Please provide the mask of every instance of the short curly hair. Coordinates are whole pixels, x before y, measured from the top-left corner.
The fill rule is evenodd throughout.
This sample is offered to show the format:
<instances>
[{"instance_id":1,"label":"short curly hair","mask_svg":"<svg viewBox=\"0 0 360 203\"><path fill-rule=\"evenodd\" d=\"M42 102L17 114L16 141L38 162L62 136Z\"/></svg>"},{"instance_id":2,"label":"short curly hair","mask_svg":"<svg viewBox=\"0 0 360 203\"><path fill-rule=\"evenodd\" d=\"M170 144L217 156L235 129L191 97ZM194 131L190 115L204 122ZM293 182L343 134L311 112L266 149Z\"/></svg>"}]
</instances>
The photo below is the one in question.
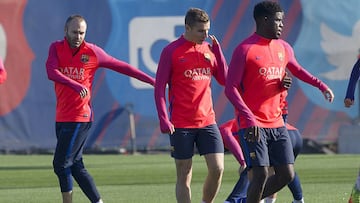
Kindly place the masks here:
<instances>
[{"instance_id":1,"label":"short curly hair","mask_svg":"<svg viewBox=\"0 0 360 203\"><path fill-rule=\"evenodd\" d=\"M263 1L255 5L253 12L253 16L256 22L257 20L258 19L267 16L271 16L275 15L276 12L283 12L283 10L279 3L272 1Z\"/></svg>"}]
</instances>

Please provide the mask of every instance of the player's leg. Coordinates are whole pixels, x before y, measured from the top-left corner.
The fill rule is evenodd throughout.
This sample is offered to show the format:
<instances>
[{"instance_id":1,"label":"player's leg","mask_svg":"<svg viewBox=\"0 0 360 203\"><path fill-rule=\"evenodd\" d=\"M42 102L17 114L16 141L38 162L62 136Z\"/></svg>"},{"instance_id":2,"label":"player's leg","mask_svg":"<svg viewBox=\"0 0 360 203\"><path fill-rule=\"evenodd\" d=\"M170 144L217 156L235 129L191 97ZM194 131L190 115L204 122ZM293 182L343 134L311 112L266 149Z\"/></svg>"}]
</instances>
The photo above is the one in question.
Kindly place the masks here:
<instances>
[{"instance_id":1,"label":"player's leg","mask_svg":"<svg viewBox=\"0 0 360 203\"><path fill-rule=\"evenodd\" d=\"M289 188L293 196L294 200L295 203L300 203L304 202L303 197L301 184L300 179L297 173L295 171L295 175L293 180L288 184L288 188ZM293 151L295 159L301 151L303 145L303 141L302 137L300 133L297 129L291 129L293 130L288 130L289 136L293 147Z\"/></svg>"},{"instance_id":2,"label":"player's leg","mask_svg":"<svg viewBox=\"0 0 360 203\"><path fill-rule=\"evenodd\" d=\"M100 198L101 200L100 195L90 174L86 170L82 160L83 148L88 135L88 132L91 126L91 122L86 123L77 123L74 127L74 134L71 141L68 151L68 158L74 163L70 167L72 175L78 184L81 189L91 202L94 203L99 202Z\"/></svg>"},{"instance_id":3,"label":"player's leg","mask_svg":"<svg viewBox=\"0 0 360 203\"><path fill-rule=\"evenodd\" d=\"M266 197L267 198L262 199L264 200L263 203L274 203L276 202L277 194L277 193L275 193L271 195ZM273 167L270 167L269 170L269 176L274 175L275 172L274 171Z\"/></svg>"},{"instance_id":4,"label":"player's leg","mask_svg":"<svg viewBox=\"0 0 360 203\"><path fill-rule=\"evenodd\" d=\"M175 187L176 192L176 196L177 202L191 203L191 189L192 169L192 160L191 158L189 159L175 159L176 169L177 178L176 183L176 189Z\"/></svg>"},{"instance_id":5,"label":"player's leg","mask_svg":"<svg viewBox=\"0 0 360 203\"><path fill-rule=\"evenodd\" d=\"M204 155L206 161L208 172L206 179L203 186L203 194L202 201L208 203L212 203L214 200L219 190L221 184L222 176L224 168L224 147L220 133L217 125L216 124L210 125L200 129L198 134L197 134L195 142L200 155Z\"/></svg>"},{"instance_id":6,"label":"player's leg","mask_svg":"<svg viewBox=\"0 0 360 203\"><path fill-rule=\"evenodd\" d=\"M214 200L219 190L221 184L222 176L224 168L224 154L222 153L210 153L212 154L208 154L204 155L206 162L208 170L208 173L205 182L203 186L203 195L202 199L204 203L212 203Z\"/></svg>"},{"instance_id":7,"label":"player's leg","mask_svg":"<svg viewBox=\"0 0 360 203\"><path fill-rule=\"evenodd\" d=\"M93 179L86 169L83 163L82 159L75 162L71 169L73 176L76 181L81 189L91 202L94 203L101 202L100 194L99 193L96 187L95 183Z\"/></svg>"},{"instance_id":8,"label":"player's leg","mask_svg":"<svg viewBox=\"0 0 360 203\"><path fill-rule=\"evenodd\" d=\"M56 132L57 142L53 159L53 165L54 173L57 175L63 200L63 203L72 203L72 195L73 183L70 168L74 161L68 157L69 152L68 152L71 145L72 138L74 137L75 128L76 124L74 123L62 123L56 122Z\"/></svg>"},{"instance_id":9,"label":"player's leg","mask_svg":"<svg viewBox=\"0 0 360 203\"><path fill-rule=\"evenodd\" d=\"M229 196L227 198L225 202L232 203L236 203L240 201L242 199L246 199L249 182L247 170L246 168L240 175L240 177L237 182Z\"/></svg>"},{"instance_id":10,"label":"player's leg","mask_svg":"<svg viewBox=\"0 0 360 203\"><path fill-rule=\"evenodd\" d=\"M249 184L248 172L247 167L241 174L240 172L240 176L237 182L232 191L229 195L225 201L225 203L236 203L246 201L247 191ZM241 138L243 138L244 130L239 130L237 134L238 138L241 143L242 144L238 143L238 144L242 154L243 154L242 158L246 158L243 156L247 154L247 151L243 152L242 151L245 140ZM220 126L220 131L223 136L223 134L222 129ZM224 143L226 147L227 145L225 144L225 140ZM231 130L229 130L231 133L232 134ZM235 136L234 139L236 139ZM241 148L240 146L241 144Z\"/></svg>"},{"instance_id":11,"label":"player's leg","mask_svg":"<svg viewBox=\"0 0 360 203\"><path fill-rule=\"evenodd\" d=\"M294 159L292 147L290 139L286 128L284 127L274 129L270 128L271 129L266 129L267 131L269 145L268 144L269 152L269 156L271 164L274 168L275 174L268 178L265 186L263 196L264 198L268 196L277 192L290 182L291 182L294 177L294 166L293 168Z\"/></svg>"},{"instance_id":12,"label":"player's leg","mask_svg":"<svg viewBox=\"0 0 360 203\"><path fill-rule=\"evenodd\" d=\"M293 180L288 184L288 188L289 188L293 196L294 200L295 203L303 203L304 201L302 193L302 189L300 179L297 173L295 171L295 175Z\"/></svg>"},{"instance_id":13,"label":"player's leg","mask_svg":"<svg viewBox=\"0 0 360 203\"><path fill-rule=\"evenodd\" d=\"M172 148L171 155L175 160L176 170L177 177L175 189L176 193L177 202L191 203L191 190L192 168L192 158L194 151L194 146L196 130L192 129L176 128L174 133L170 136L169 134L171 147Z\"/></svg>"},{"instance_id":14,"label":"player's leg","mask_svg":"<svg viewBox=\"0 0 360 203\"><path fill-rule=\"evenodd\" d=\"M268 167L270 164L268 153L266 129L260 127L259 131L260 135L260 142L250 142L244 139L244 134L240 132L240 140L242 149L249 169L248 170L250 182L248 188L247 192L247 196L246 203L257 203L261 201L265 183L268 177Z\"/></svg>"},{"instance_id":15,"label":"player's leg","mask_svg":"<svg viewBox=\"0 0 360 203\"><path fill-rule=\"evenodd\" d=\"M269 196L262 200L264 200L264 202L262 203L275 203L276 202L277 194L278 193L274 193L274 194Z\"/></svg>"},{"instance_id":16,"label":"player's leg","mask_svg":"<svg viewBox=\"0 0 360 203\"><path fill-rule=\"evenodd\" d=\"M350 196L349 203L360 203L360 170L359 168L359 173L357 179L353 188Z\"/></svg>"},{"instance_id":17,"label":"player's leg","mask_svg":"<svg viewBox=\"0 0 360 203\"><path fill-rule=\"evenodd\" d=\"M247 193L247 197L246 202L249 203L257 203L263 198L262 194L264 193L265 183L268 177L268 167L266 166L253 166L249 171L251 174L252 172L252 178L251 178Z\"/></svg>"},{"instance_id":18,"label":"player's leg","mask_svg":"<svg viewBox=\"0 0 360 203\"><path fill-rule=\"evenodd\" d=\"M63 203L72 203L72 191L68 191L70 192L62 192L62 197Z\"/></svg>"},{"instance_id":19,"label":"player's leg","mask_svg":"<svg viewBox=\"0 0 360 203\"><path fill-rule=\"evenodd\" d=\"M284 164L282 165L274 166L275 171L275 175L269 177L266 183L263 194L263 197L266 197L277 192L285 186L293 179L294 175L294 171L293 164Z\"/></svg>"},{"instance_id":20,"label":"player's leg","mask_svg":"<svg viewBox=\"0 0 360 203\"><path fill-rule=\"evenodd\" d=\"M299 154L301 151L303 147L303 141L302 137L300 133L297 129L292 129L294 130L288 130L289 135L290 139L293 149L294 158L296 159Z\"/></svg>"}]
</instances>

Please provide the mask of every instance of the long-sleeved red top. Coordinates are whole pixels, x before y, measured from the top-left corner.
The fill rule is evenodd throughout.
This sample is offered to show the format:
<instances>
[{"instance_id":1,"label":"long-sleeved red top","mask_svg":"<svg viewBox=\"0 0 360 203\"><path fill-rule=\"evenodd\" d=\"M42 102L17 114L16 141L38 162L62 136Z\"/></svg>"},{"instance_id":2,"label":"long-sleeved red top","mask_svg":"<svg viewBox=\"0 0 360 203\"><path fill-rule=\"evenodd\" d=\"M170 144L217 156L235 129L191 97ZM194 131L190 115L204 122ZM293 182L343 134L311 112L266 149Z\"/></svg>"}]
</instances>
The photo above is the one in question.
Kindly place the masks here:
<instances>
[{"instance_id":1,"label":"long-sleeved red top","mask_svg":"<svg viewBox=\"0 0 360 203\"><path fill-rule=\"evenodd\" d=\"M296 77L303 81L324 91L329 88L324 83L309 73L296 61L293 50L288 43L280 39L271 39L263 38L255 33L237 46L233 54L229 67L229 71L225 89L225 93L235 108L239 123L240 128L247 128L253 126L257 126L265 128L274 128L284 126L281 109L281 97L283 90L281 82L285 74L286 68Z\"/></svg>"},{"instance_id":2,"label":"long-sleeved red top","mask_svg":"<svg viewBox=\"0 0 360 203\"><path fill-rule=\"evenodd\" d=\"M227 65L220 46L216 43L211 48L209 43L205 42L201 44L197 44L187 40L182 36L171 43L163 49L158 66L156 76L155 93L155 100L159 118L161 131L166 132L170 129L171 123L177 128L197 128L204 127L208 125L216 123L211 94L211 79L213 75L221 85L225 85L225 80L227 73ZM168 92L170 120L166 108L166 100L165 96L166 84L169 88Z\"/></svg>"},{"instance_id":3,"label":"long-sleeved red top","mask_svg":"<svg viewBox=\"0 0 360 203\"><path fill-rule=\"evenodd\" d=\"M149 84L154 85L156 80L134 67L109 55L102 49L93 44L84 41L78 49L71 49L66 39L63 40L54 42L50 45L48 58L46 62L46 67L48 78L55 82L55 91L57 100L56 111L56 122L88 122L93 120L90 94L91 93L92 85L96 70L100 67L108 68L115 71L138 79ZM89 90L88 94L85 98L81 98L79 92L85 88Z\"/></svg>"},{"instance_id":4,"label":"long-sleeved red top","mask_svg":"<svg viewBox=\"0 0 360 203\"><path fill-rule=\"evenodd\" d=\"M5 82L7 78L7 74L6 70L4 66L4 64L1 58L0 59L0 84L4 83Z\"/></svg>"},{"instance_id":5,"label":"long-sleeved red top","mask_svg":"<svg viewBox=\"0 0 360 203\"><path fill-rule=\"evenodd\" d=\"M244 156L242 150L240 146L240 142L238 134L239 132L239 128L237 125L236 119L232 119L220 125L219 128L225 148L226 148L232 153L239 163L241 166L245 165L245 161Z\"/></svg>"}]
</instances>

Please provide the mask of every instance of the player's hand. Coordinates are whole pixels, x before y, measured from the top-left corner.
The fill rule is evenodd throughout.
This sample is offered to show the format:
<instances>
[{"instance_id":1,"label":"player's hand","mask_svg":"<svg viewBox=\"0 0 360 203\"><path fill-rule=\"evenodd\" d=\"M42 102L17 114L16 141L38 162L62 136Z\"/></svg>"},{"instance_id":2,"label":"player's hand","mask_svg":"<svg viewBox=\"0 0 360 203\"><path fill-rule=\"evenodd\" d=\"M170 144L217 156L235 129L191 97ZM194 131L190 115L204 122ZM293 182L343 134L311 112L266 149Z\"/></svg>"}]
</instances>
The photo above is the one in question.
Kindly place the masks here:
<instances>
[{"instance_id":1,"label":"player's hand","mask_svg":"<svg viewBox=\"0 0 360 203\"><path fill-rule=\"evenodd\" d=\"M245 170L247 166L245 162L242 166L241 164L238 171L239 173L240 176L241 174L244 170Z\"/></svg>"},{"instance_id":2,"label":"player's hand","mask_svg":"<svg viewBox=\"0 0 360 203\"><path fill-rule=\"evenodd\" d=\"M281 84L283 88L285 88L287 90L291 87L292 83L292 79L289 75L288 77L288 73L286 72L285 71L285 76L283 78L281 82L282 82Z\"/></svg>"},{"instance_id":3,"label":"player's hand","mask_svg":"<svg viewBox=\"0 0 360 203\"><path fill-rule=\"evenodd\" d=\"M219 43L217 39L214 35L209 35L209 37L212 41L212 45L218 45Z\"/></svg>"},{"instance_id":4,"label":"player's hand","mask_svg":"<svg viewBox=\"0 0 360 203\"><path fill-rule=\"evenodd\" d=\"M79 93L81 98L85 98L88 94L88 89L87 88L83 88L80 92L81 93Z\"/></svg>"},{"instance_id":5,"label":"player's hand","mask_svg":"<svg viewBox=\"0 0 360 203\"><path fill-rule=\"evenodd\" d=\"M168 132L171 136L175 131L175 129L173 124L171 124L171 126L169 128L169 132Z\"/></svg>"},{"instance_id":6,"label":"player's hand","mask_svg":"<svg viewBox=\"0 0 360 203\"><path fill-rule=\"evenodd\" d=\"M169 121L168 121L162 125L160 125L161 129L162 134L163 133L172 135L175 131L175 128L173 124Z\"/></svg>"},{"instance_id":7,"label":"player's hand","mask_svg":"<svg viewBox=\"0 0 360 203\"><path fill-rule=\"evenodd\" d=\"M260 141L260 137L259 128L260 127L254 126L250 127L245 129L245 133L244 137L247 141L252 142L258 142Z\"/></svg>"},{"instance_id":8,"label":"player's hand","mask_svg":"<svg viewBox=\"0 0 360 203\"><path fill-rule=\"evenodd\" d=\"M334 99L334 95L331 89L329 87L327 90L323 91L323 94L326 100L329 100L327 101L332 102Z\"/></svg>"},{"instance_id":9,"label":"player's hand","mask_svg":"<svg viewBox=\"0 0 360 203\"><path fill-rule=\"evenodd\" d=\"M354 100L353 100L349 98L345 98L344 101L344 103L345 107L349 108L350 107L354 104Z\"/></svg>"}]
</instances>

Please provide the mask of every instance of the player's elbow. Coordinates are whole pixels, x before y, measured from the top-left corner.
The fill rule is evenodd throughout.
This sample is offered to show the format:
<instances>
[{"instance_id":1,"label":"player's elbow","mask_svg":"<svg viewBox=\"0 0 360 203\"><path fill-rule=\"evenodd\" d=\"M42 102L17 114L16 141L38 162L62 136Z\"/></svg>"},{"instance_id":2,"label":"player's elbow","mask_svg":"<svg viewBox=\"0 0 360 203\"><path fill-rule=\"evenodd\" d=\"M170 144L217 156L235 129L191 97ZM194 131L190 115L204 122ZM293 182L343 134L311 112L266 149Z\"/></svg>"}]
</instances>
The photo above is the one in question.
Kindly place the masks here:
<instances>
[{"instance_id":1,"label":"player's elbow","mask_svg":"<svg viewBox=\"0 0 360 203\"><path fill-rule=\"evenodd\" d=\"M233 88L227 84L226 86L225 84L225 88L224 91L225 95L229 100L232 96L233 92Z\"/></svg>"},{"instance_id":2,"label":"player's elbow","mask_svg":"<svg viewBox=\"0 0 360 203\"><path fill-rule=\"evenodd\" d=\"M48 79L54 81L55 79L55 77L51 74L47 73Z\"/></svg>"}]
</instances>

